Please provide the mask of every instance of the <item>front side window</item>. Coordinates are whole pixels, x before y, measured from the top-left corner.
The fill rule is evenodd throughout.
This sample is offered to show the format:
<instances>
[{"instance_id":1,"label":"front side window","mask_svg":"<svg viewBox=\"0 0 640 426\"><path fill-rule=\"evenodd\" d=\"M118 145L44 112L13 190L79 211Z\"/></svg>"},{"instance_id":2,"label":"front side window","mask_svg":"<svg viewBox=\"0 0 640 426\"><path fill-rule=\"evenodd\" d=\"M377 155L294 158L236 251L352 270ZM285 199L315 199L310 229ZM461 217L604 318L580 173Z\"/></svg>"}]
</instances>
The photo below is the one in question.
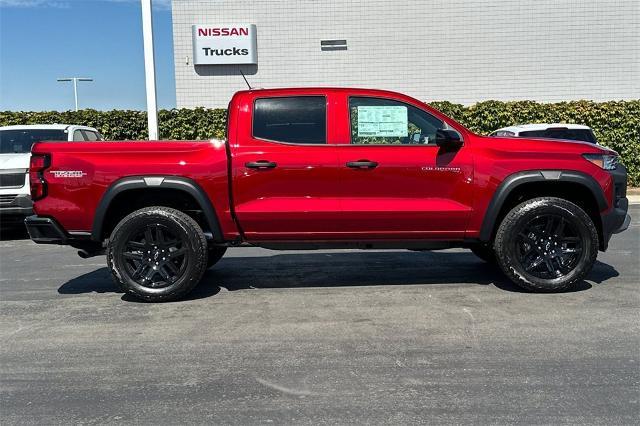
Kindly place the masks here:
<instances>
[{"instance_id":1,"label":"front side window","mask_svg":"<svg viewBox=\"0 0 640 426\"><path fill-rule=\"evenodd\" d=\"M253 125L253 137L280 142L307 144L326 144L326 100L324 96L301 96L299 97L281 97L256 99L254 104Z\"/></svg>"},{"instance_id":2,"label":"front side window","mask_svg":"<svg viewBox=\"0 0 640 426\"><path fill-rule=\"evenodd\" d=\"M387 145L435 145L436 131L448 128L444 122L425 111L408 104L390 99L362 97L350 97L349 103L351 130L351 144Z\"/></svg>"},{"instance_id":3,"label":"front side window","mask_svg":"<svg viewBox=\"0 0 640 426\"><path fill-rule=\"evenodd\" d=\"M65 130L49 129L36 129L12 130L0 130L0 154L11 153L26 153L30 152L33 143L41 141L67 141L67 134Z\"/></svg>"}]
</instances>

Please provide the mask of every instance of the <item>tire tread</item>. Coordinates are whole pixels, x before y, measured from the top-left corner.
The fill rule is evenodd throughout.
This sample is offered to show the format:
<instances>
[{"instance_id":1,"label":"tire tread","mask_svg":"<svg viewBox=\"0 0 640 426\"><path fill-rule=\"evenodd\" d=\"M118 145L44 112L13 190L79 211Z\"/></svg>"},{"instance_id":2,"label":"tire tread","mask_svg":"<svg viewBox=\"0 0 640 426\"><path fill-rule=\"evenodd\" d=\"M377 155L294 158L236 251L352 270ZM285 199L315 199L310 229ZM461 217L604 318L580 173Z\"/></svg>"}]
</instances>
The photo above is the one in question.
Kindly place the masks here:
<instances>
[{"instance_id":1,"label":"tire tread","mask_svg":"<svg viewBox=\"0 0 640 426\"><path fill-rule=\"evenodd\" d=\"M584 279L591 269L597 257L598 247L598 232L595 225L587 213L575 204L565 199L554 197L539 197L524 201L512 209L503 219L496 233L494 246L498 263L505 274L516 285L524 289L537 292L560 292L569 290ZM559 206L569 211L586 225L592 238L589 255L584 267L571 279L551 288L529 279L518 273L512 265L507 262L508 256L506 256L507 240L517 221L523 216L535 210L548 206Z\"/></svg>"},{"instance_id":2,"label":"tire tread","mask_svg":"<svg viewBox=\"0 0 640 426\"><path fill-rule=\"evenodd\" d=\"M137 210L124 217L116 226L113 231L107 245L107 263L114 281L120 291L126 293L131 294L140 299L150 302L162 302L174 300L181 298L193 290L200 281L207 268L207 242L202 230L195 220L183 212L172 208L160 206L152 206ZM193 272L187 281L173 291L161 294L145 294L130 288L127 285L121 278L115 268L113 249L113 241L121 237L122 229L128 221L141 216L153 216L158 214L169 218L176 221L187 230L188 235L195 243L197 248L196 252L198 256L195 260Z\"/></svg>"}]
</instances>

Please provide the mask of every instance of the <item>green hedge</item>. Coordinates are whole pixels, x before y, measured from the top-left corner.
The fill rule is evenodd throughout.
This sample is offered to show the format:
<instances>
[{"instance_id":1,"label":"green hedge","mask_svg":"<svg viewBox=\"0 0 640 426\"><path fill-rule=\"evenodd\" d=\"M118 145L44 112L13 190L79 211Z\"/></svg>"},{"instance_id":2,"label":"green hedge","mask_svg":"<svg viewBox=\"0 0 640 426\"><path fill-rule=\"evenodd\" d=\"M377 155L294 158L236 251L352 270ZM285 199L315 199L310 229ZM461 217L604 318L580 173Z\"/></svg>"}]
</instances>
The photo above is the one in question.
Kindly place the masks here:
<instances>
[{"instance_id":1,"label":"green hedge","mask_svg":"<svg viewBox=\"0 0 640 426\"><path fill-rule=\"evenodd\" d=\"M97 128L107 140L133 140L144 139L148 138L146 111L122 110L100 111L85 109L87 110L58 112L54 111L40 112L0 112L0 126L19 124L46 124L53 123L80 124ZM187 140L217 138L223 138L225 133L226 109L212 109L197 108L195 109L182 109L160 110L158 116L160 137L164 139Z\"/></svg>"},{"instance_id":2,"label":"green hedge","mask_svg":"<svg viewBox=\"0 0 640 426\"><path fill-rule=\"evenodd\" d=\"M486 134L498 128L520 123L543 122L560 122L585 124L593 128L600 143L617 151L628 169L631 185L640 186L640 100L603 102L579 101L545 104L528 101L509 102L485 101L468 107L448 102L435 102L431 105L460 122L477 133ZM145 139L147 135L145 112L126 110L98 111L94 110L82 110L77 112L0 112L0 126L16 124L55 123L82 124L98 128L107 139L118 140ZM180 140L218 138L224 137L226 109L195 109L159 110L159 130L162 138Z\"/></svg>"},{"instance_id":3,"label":"green hedge","mask_svg":"<svg viewBox=\"0 0 640 426\"><path fill-rule=\"evenodd\" d=\"M614 101L598 103L589 101L577 101L545 104L528 101L508 102L486 101L467 107L449 102L433 102L432 106L455 119L470 129L480 134L487 134L498 128L520 123L574 123L587 125L593 129L599 143L617 151L628 170L630 185L640 186L640 99L631 101Z\"/></svg>"}]
</instances>

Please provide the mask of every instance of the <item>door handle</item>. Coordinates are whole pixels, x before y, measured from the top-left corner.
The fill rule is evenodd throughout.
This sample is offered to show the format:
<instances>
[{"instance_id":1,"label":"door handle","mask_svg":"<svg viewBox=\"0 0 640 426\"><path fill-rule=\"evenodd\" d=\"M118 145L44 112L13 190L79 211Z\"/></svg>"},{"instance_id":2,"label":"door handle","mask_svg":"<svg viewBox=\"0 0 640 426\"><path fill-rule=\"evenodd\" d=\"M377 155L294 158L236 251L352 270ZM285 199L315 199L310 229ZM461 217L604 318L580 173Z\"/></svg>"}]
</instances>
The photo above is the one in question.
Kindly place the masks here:
<instances>
[{"instance_id":1,"label":"door handle","mask_svg":"<svg viewBox=\"0 0 640 426\"><path fill-rule=\"evenodd\" d=\"M347 161L346 166L350 168L361 169L372 169L378 166L378 163L373 161L363 159L361 160L354 161L348 162Z\"/></svg>"},{"instance_id":2,"label":"door handle","mask_svg":"<svg viewBox=\"0 0 640 426\"><path fill-rule=\"evenodd\" d=\"M277 163L266 160L257 160L259 161L245 163L245 167L253 169L271 169L276 167Z\"/></svg>"}]
</instances>

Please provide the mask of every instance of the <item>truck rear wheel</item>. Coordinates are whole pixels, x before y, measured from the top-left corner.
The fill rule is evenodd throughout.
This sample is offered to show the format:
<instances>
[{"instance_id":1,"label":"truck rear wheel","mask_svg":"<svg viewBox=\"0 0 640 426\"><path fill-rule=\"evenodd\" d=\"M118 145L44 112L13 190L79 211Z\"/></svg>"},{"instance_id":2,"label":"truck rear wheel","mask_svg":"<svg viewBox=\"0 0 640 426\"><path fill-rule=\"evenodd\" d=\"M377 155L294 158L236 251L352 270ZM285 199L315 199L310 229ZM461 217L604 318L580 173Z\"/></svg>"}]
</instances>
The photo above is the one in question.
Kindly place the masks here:
<instances>
[{"instance_id":1,"label":"truck rear wheel","mask_svg":"<svg viewBox=\"0 0 640 426\"><path fill-rule=\"evenodd\" d=\"M591 218L578 206L566 200L553 197L542 197L525 201L514 208L508 213L498 228L494 244L497 260L504 273L518 286L528 290L548 292L569 290L584 279L591 269L597 257L598 245L598 232Z\"/></svg>"},{"instance_id":2,"label":"truck rear wheel","mask_svg":"<svg viewBox=\"0 0 640 426\"><path fill-rule=\"evenodd\" d=\"M198 284L207 267L207 242L199 225L189 216L175 209L157 206L140 209L128 215L120 221L112 232L107 248L107 262L116 283L121 290L146 301L155 302L174 300L186 295Z\"/></svg>"}]
</instances>

